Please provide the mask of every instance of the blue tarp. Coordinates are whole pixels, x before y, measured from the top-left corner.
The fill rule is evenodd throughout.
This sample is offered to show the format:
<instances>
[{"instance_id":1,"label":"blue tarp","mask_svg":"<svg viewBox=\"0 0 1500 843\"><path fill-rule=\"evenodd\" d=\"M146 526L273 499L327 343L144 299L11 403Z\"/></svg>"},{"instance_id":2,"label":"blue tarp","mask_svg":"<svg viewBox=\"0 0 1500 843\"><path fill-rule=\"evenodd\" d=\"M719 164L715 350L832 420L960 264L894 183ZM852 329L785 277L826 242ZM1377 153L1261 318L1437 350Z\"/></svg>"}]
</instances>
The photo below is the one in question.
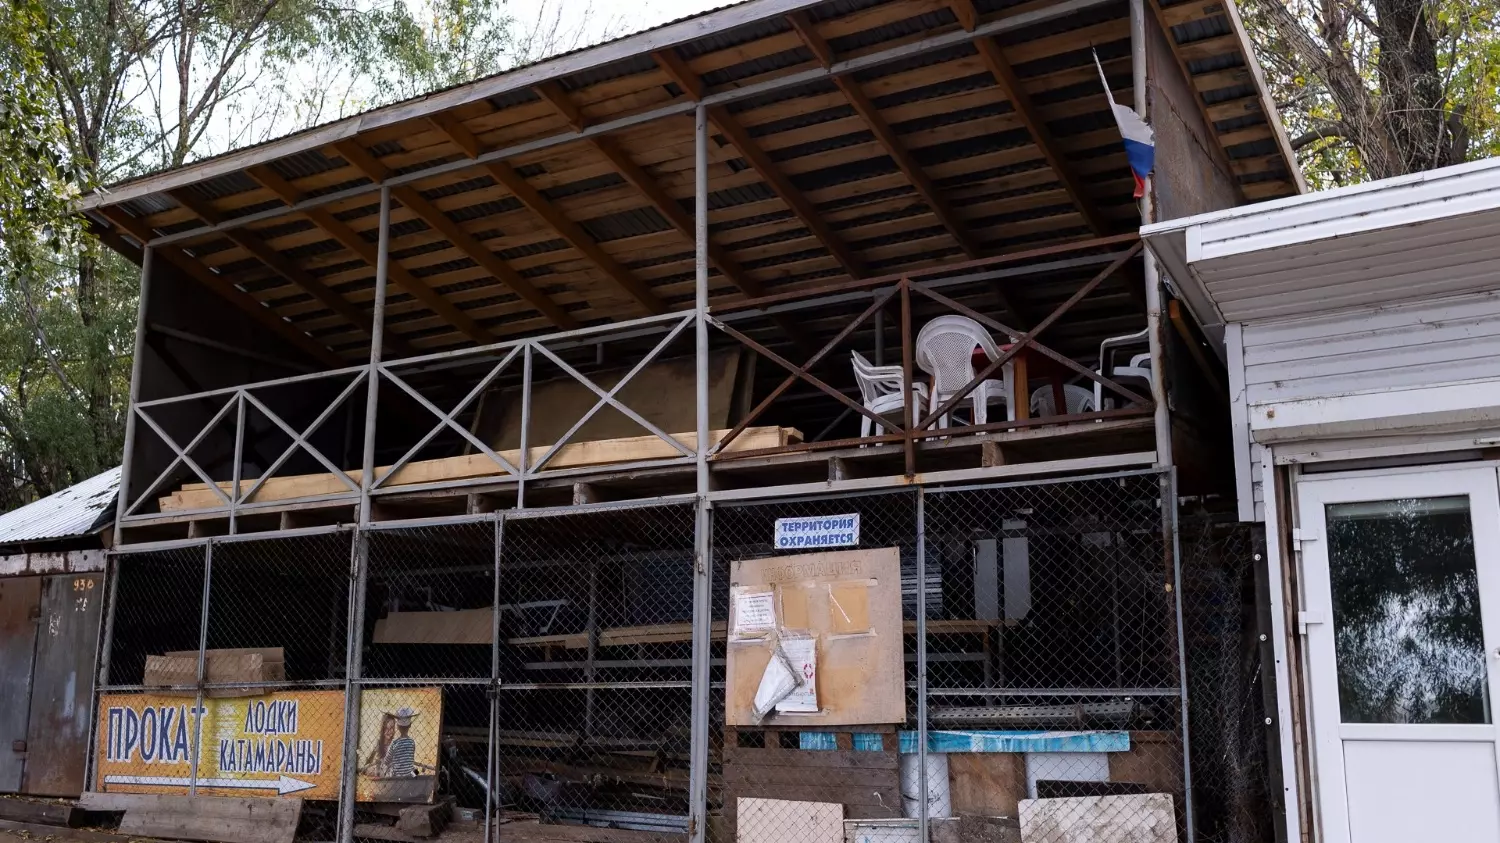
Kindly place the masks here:
<instances>
[{"instance_id":1,"label":"blue tarp","mask_svg":"<svg viewBox=\"0 0 1500 843\"><path fill-rule=\"evenodd\" d=\"M1129 733L1125 731L928 731L928 752L937 753L1123 752L1130 749ZM834 732L800 732L799 747L804 750L833 750L837 748ZM864 751L879 751L882 747L881 734L856 732L853 736L853 749ZM913 754L918 751L918 732L904 730L900 735L900 753Z\"/></svg>"}]
</instances>

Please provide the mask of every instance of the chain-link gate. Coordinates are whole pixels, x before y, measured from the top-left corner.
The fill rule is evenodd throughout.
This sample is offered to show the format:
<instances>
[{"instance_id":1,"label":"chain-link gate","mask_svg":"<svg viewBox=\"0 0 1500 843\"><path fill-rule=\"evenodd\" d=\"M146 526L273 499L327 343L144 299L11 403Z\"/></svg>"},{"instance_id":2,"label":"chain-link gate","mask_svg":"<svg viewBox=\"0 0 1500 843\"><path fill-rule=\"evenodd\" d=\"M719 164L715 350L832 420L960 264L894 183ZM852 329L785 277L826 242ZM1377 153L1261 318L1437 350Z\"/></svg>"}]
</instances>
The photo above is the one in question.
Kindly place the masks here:
<instances>
[{"instance_id":1,"label":"chain-link gate","mask_svg":"<svg viewBox=\"0 0 1500 843\"><path fill-rule=\"evenodd\" d=\"M219 794L270 786L304 798L299 840L426 838L446 829L482 840L526 839L526 827L588 826L673 840L805 839L820 822L862 841L1033 839L1088 826L1095 840L1257 840L1243 829L1264 775L1254 742L1258 694L1244 660L1245 532L1195 522L1178 569L1171 475L1152 471L1047 481L719 503L703 521L694 502L594 506L493 514L251 540L222 540L112 556L93 782L98 787ZM1186 676L1196 740L1188 748ZM696 572L697 549L707 548L705 572Z\"/></svg>"}]
</instances>

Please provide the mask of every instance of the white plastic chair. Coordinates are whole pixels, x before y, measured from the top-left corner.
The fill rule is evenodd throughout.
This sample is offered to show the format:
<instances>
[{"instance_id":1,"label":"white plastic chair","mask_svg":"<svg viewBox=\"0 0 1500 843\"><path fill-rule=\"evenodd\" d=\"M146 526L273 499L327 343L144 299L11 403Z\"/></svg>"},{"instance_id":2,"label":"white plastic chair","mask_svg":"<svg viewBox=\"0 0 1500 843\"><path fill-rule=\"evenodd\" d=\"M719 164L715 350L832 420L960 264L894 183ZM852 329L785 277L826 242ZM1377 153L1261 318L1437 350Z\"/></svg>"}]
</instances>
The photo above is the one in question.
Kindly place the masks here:
<instances>
[{"instance_id":1,"label":"white plastic chair","mask_svg":"<svg viewBox=\"0 0 1500 843\"><path fill-rule=\"evenodd\" d=\"M898 415L904 421L905 402L902 395L903 370L901 366L876 366L857 351L852 351L854 373L860 389L864 407L877 415L885 416ZM928 401L928 392L926 384L914 382L912 386L913 406L919 411ZM870 437L872 428L876 436L884 434L884 427L876 424L867 416L861 416L861 437Z\"/></svg>"},{"instance_id":2,"label":"white plastic chair","mask_svg":"<svg viewBox=\"0 0 1500 843\"><path fill-rule=\"evenodd\" d=\"M1062 387L1065 406L1065 414L1070 415L1094 412L1096 407L1094 394L1085 387L1074 384L1064 384ZM1058 415L1054 407L1054 388L1050 384L1034 390L1030 398L1030 409L1033 417L1040 417Z\"/></svg>"},{"instance_id":3,"label":"white plastic chair","mask_svg":"<svg viewBox=\"0 0 1500 843\"><path fill-rule=\"evenodd\" d=\"M1107 339L1101 342L1098 371L1103 376L1110 379L1127 378L1137 379L1145 383L1149 390L1152 379L1151 357L1149 353L1133 355L1128 366L1113 366L1112 351L1133 345L1138 347L1148 341L1148 328L1136 333ZM1103 394L1103 385L1096 382L1094 386L1094 405L1096 409L1104 409L1115 401L1113 396L1106 398Z\"/></svg>"},{"instance_id":4,"label":"white plastic chair","mask_svg":"<svg viewBox=\"0 0 1500 843\"><path fill-rule=\"evenodd\" d=\"M915 363L933 378L933 386L929 399L929 413L945 404L976 376L973 360L973 350L978 345L992 361L1001 355L991 335L977 322L961 315L947 315L930 320L919 332L915 345ZM993 403L1005 404L1008 420L1015 420L1015 411L1009 399L1014 367L1008 361L1002 368L1002 380L988 379L979 384L958 406L969 405L975 425L987 424L987 405ZM940 429L951 426L947 413L938 422Z\"/></svg>"}]
</instances>

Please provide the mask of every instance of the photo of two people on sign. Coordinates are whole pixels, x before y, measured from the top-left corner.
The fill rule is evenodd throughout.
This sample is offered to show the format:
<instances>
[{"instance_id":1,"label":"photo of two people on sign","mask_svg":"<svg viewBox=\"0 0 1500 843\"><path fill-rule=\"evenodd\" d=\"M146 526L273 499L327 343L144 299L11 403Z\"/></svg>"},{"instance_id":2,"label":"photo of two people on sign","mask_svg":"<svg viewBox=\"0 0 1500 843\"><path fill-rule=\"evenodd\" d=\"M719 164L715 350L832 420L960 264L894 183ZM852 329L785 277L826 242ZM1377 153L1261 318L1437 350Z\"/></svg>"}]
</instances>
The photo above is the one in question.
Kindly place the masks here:
<instances>
[{"instance_id":1,"label":"photo of two people on sign","mask_svg":"<svg viewBox=\"0 0 1500 843\"><path fill-rule=\"evenodd\" d=\"M358 795L359 801L394 802L426 802L431 800L436 782L435 752L427 749L429 743L435 751L436 736L426 734L437 724L422 724L423 712L406 704L393 710L380 709L378 731L372 729L378 737L372 743L362 731ZM411 734L416 723L418 735Z\"/></svg>"}]
</instances>

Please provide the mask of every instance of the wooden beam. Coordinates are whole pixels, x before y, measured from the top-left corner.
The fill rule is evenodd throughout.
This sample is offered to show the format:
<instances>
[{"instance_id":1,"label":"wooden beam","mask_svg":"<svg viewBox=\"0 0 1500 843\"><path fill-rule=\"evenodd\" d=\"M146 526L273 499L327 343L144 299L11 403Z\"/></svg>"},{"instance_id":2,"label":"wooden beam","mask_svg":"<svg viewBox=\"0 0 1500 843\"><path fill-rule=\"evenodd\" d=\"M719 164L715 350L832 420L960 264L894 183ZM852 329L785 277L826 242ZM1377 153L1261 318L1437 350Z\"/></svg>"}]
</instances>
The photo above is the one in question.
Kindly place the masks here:
<instances>
[{"instance_id":1,"label":"wooden beam","mask_svg":"<svg viewBox=\"0 0 1500 843\"><path fill-rule=\"evenodd\" d=\"M255 320L267 329L329 368L342 368L349 363L325 346L278 315L252 296L230 283L228 279L218 275L176 246L155 247L156 254ZM150 240L152 235L142 222L115 206L98 209L118 228L143 241ZM140 249L130 244L117 232L94 222L90 228L108 246L138 265L142 261Z\"/></svg>"},{"instance_id":2,"label":"wooden beam","mask_svg":"<svg viewBox=\"0 0 1500 843\"><path fill-rule=\"evenodd\" d=\"M497 161L483 163L483 168L523 204L538 216L564 240L624 289L652 315L665 313L668 309L647 284L624 267L577 224L567 217L533 187L510 165ZM429 121L471 158L477 158L483 151L483 143L456 119L446 114L432 117Z\"/></svg>"},{"instance_id":3,"label":"wooden beam","mask_svg":"<svg viewBox=\"0 0 1500 843\"><path fill-rule=\"evenodd\" d=\"M665 219L691 242L697 240L694 219L682 207L680 203L672 197L610 137L600 136L591 140L593 146L627 182L640 192ZM764 295L764 288L759 282L746 276L744 272L722 247L710 242L708 246L709 261L742 292L751 297Z\"/></svg>"},{"instance_id":4,"label":"wooden beam","mask_svg":"<svg viewBox=\"0 0 1500 843\"><path fill-rule=\"evenodd\" d=\"M510 165L503 162L485 162L483 167L490 175L574 248L627 292L652 315L668 312L667 306L646 284L605 251L591 236L559 210Z\"/></svg>"},{"instance_id":5,"label":"wooden beam","mask_svg":"<svg viewBox=\"0 0 1500 843\"><path fill-rule=\"evenodd\" d=\"M273 271L310 295L368 336L373 336L371 315L363 312L340 295L300 268L249 229L235 228L223 232L226 237L239 245ZM222 216L207 203L197 199L184 189L166 191L174 200L210 225L215 225L222 221ZM389 338L387 344L400 353L409 354L411 348L394 336Z\"/></svg>"},{"instance_id":6,"label":"wooden beam","mask_svg":"<svg viewBox=\"0 0 1500 843\"><path fill-rule=\"evenodd\" d=\"M818 239L850 276L857 279L867 274L864 264L835 233L817 209L777 166L727 110L721 106L709 108L709 117L722 134L726 136L740 154L798 218L813 236Z\"/></svg>"},{"instance_id":7,"label":"wooden beam","mask_svg":"<svg viewBox=\"0 0 1500 843\"><path fill-rule=\"evenodd\" d=\"M561 114L572 128L581 132L587 125L587 120L577 105L572 100L568 94L556 80L549 80L533 86L533 90L540 96L547 101Z\"/></svg>"},{"instance_id":8,"label":"wooden beam","mask_svg":"<svg viewBox=\"0 0 1500 843\"><path fill-rule=\"evenodd\" d=\"M894 130L851 75L840 75L833 78L840 91L943 226L970 259L981 257L982 249L960 222L958 216L941 192L906 148ZM803 42L825 68L830 68L836 61L835 52L818 31L805 12L795 12L786 17Z\"/></svg>"},{"instance_id":9,"label":"wooden beam","mask_svg":"<svg viewBox=\"0 0 1500 843\"><path fill-rule=\"evenodd\" d=\"M580 323L565 310L527 280L475 237L470 234L410 186L401 186L392 189L393 196L404 206L441 234L463 253L563 330L570 330L580 327Z\"/></svg>"},{"instance_id":10,"label":"wooden beam","mask_svg":"<svg viewBox=\"0 0 1500 843\"><path fill-rule=\"evenodd\" d=\"M653 59L661 70L691 99L695 101L701 99L704 92L704 86L701 80L687 65L674 48L669 47L650 53Z\"/></svg>"},{"instance_id":11,"label":"wooden beam","mask_svg":"<svg viewBox=\"0 0 1500 843\"><path fill-rule=\"evenodd\" d=\"M496 341L496 337L467 314L393 259L388 264L389 279L433 312L477 343L488 344ZM316 226L339 242L371 267L376 266L378 260L377 247L336 217L324 207L301 209L301 213ZM275 194L286 204L293 207L301 197L297 189L266 166L251 167L246 171L249 176Z\"/></svg>"},{"instance_id":12,"label":"wooden beam","mask_svg":"<svg viewBox=\"0 0 1500 843\"><path fill-rule=\"evenodd\" d=\"M971 0L950 0L949 7L955 16L961 28L967 32L972 32L977 28L979 21L978 11Z\"/></svg>"},{"instance_id":13,"label":"wooden beam","mask_svg":"<svg viewBox=\"0 0 1500 843\"><path fill-rule=\"evenodd\" d=\"M998 43L993 38L985 37L973 41L983 62L1012 106L1018 118L1043 156L1049 167L1057 177L1094 234L1102 236L1111 229L1107 219L1089 197L1078 179L1061 156L1058 146L1045 122L1035 108Z\"/></svg>"},{"instance_id":14,"label":"wooden beam","mask_svg":"<svg viewBox=\"0 0 1500 843\"><path fill-rule=\"evenodd\" d=\"M1203 347L1182 312L1180 302L1172 298L1168 303L1168 317L1196 363L1214 389L1215 395L1225 402L1229 400L1228 389L1216 366L1209 359L1205 353Z\"/></svg>"},{"instance_id":15,"label":"wooden beam","mask_svg":"<svg viewBox=\"0 0 1500 843\"><path fill-rule=\"evenodd\" d=\"M707 117L725 135L756 172L821 243L850 276L857 279L867 274L863 264L832 230L810 201L800 192L723 106L709 108ZM672 48L651 53L659 67L695 100L700 99L704 86Z\"/></svg>"}]
</instances>

